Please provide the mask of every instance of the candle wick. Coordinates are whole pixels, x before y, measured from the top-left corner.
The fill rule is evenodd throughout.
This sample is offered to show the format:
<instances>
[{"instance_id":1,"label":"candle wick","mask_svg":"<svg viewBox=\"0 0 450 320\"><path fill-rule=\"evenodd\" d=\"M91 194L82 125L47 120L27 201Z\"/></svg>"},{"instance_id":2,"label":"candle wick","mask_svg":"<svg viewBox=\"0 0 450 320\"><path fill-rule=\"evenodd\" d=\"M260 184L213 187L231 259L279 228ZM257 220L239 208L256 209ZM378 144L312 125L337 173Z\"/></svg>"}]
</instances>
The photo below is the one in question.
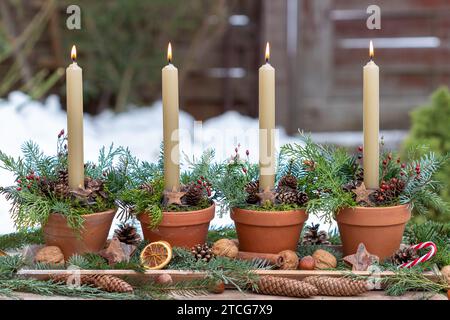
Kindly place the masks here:
<instances>
[{"instance_id":1,"label":"candle wick","mask_svg":"<svg viewBox=\"0 0 450 320\"><path fill-rule=\"evenodd\" d=\"M267 57L265 60L265 63L269 63L269 59Z\"/></svg>"}]
</instances>

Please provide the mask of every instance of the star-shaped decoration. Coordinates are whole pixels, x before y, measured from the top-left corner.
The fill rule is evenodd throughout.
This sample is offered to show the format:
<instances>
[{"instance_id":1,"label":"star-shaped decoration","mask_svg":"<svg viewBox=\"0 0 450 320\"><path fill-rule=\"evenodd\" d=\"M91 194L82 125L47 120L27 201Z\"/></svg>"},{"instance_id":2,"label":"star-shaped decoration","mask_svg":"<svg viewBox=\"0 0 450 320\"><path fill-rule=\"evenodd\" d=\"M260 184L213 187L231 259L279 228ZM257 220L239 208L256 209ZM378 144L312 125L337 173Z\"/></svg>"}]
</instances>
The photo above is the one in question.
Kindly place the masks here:
<instances>
[{"instance_id":1,"label":"star-shaped decoration","mask_svg":"<svg viewBox=\"0 0 450 320\"><path fill-rule=\"evenodd\" d=\"M121 242L115 236L109 243L107 247L99 252L99 255L108 260L109 265L113 266L120 262L128 262L131 256L137 247L133 245L129 245Z\"/></svg>"},{"instance_id":2,"label":"star-shaped decoration","mask_svg":"<svg viewBox=\"0 0 450 320\"><path fill-rule=\"evenodd\" d=\"M259 199L261 204L266 204L264 203L270 202L272 205L275 201L276 195L269 187L265 187L267 188L263 190L265 191L256 194Z\"/></svg>"},{"instance_id":3,"label":"star-shaped decoration","mask_svg":"<svg viewBox=\"0 0 450 320\"><path fill-rule=\"evenodd\" d=\"M358 246L357 251L354 255L349 255L343 258L343 261L352 266L352 271L367 271L368 267L372 265L379 262L379 257L375 255L369 253L366 249L365 245L361 242Z\"/></svg>"},{"instance_id":4,"label":"star-shaped decoration","mask_svg":"<svg viewBox=\"0 0 450 320\"><path fill-rule=\"evenodd\" d=\"M181 205L182 205L182 201L181 198L187 193L185 192L181 192L176 190L175 186L172 190L173 191L164 191L163 195L164 197L164 202L167 206L172 204Z\"/></svg>"},{"instance_id":5,"label":"star-shaped decoration","mask_svg":"<svg viewBox=\"0 0 450 320\"><path fill-rule=\"evenodd\" d=\"M351 191L356 195L356 203L362 203L360 202L366 203L370 205L372 204L372 202L369 197L369 196L376 191L368 189L367 189L364 183L363 181L361 184Z\"/></svg>"}]
</instances>

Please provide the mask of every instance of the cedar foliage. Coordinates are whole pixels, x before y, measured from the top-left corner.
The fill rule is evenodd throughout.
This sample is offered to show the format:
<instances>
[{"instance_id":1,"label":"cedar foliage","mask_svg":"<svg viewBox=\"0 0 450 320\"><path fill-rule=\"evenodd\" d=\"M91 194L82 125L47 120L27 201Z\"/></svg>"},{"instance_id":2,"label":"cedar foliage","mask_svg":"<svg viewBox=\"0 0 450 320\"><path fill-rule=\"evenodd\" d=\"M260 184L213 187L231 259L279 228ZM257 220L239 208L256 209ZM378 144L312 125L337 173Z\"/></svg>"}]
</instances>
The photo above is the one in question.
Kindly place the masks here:
<instances>
[{"instance_id":1,"label":"cedar foliage","mask_svg":"<svg viewBox=\"0 0 450 320\"><path fill-rule=\"evenodd\" d=\"M209 194L203 189L203 197L199 203L195 206L184 205L182 206L174 205L166 206L163 202L164 183L163 148L161 144L161 150L159 159L157 163L150 163L146 161L141 161L132 155L128 149L120 156L118 165L119 169L127 174L124 177L123 188L118 192L119 216L122 220L126 220L131 219L140 214L148 214L151 218L151 223L150 228L154 228L158 226L162 218L163 211L193 211L210 207L214 193ZM194 157L192 159L185 157L187 166L187 170L181 173L181 183L187 185L191 183L195 183L202 177L208 181L212 181L212 177L216 175L219 167L212 162L214 158L214 150L208 149L198 159Z\"/></svg>"},{"instance_id":2,"label":"cedar foliage","mask_svg":"<svg viewBox=\"0 0 450 320\"><path fill-rule=\"evenodd\" d=\"M57 155L46 155L37 144L31 141L25 142L22 147L23 157L14 158L0 151L0 168L11 172L15 177L15 184L7 187L0 187L0 194L5 195L6 199L12 202L10 212L16 227L21 231L26 231L30 228L39 227L45 223L51 213L60 213L67 218L69 226L75 229L80 229L83 222L82 215L108 210L114 207L115 194L122 189L124 171L117 170L114 165L114 159L123 152L123 147L116 148L112 145L108 148L104 147L100 149L97 163L88 162L85 166L85 177L100 181L103 185L106 198L95 196L95 202L85 203L72 194L62 197L47 188L43 189L43 182L50 184L55 184L59 182L59 172L67 169L67 155L66 142L67 138L62 131L57 137Z\"/></svg>"},{"instance_id":3,"label":"cedar foliage","mask_svg":"<svg viewBox=\"0 0 450 320\"><path fill-rule=\"evenodd\" d=\"M332 146L321 145L313 142L310 136L302 134L302 144L288 144L282 147L282 151L292 158L296 162L301 164L308 163L314 163L313 167L306 176L310 183L305 184L314 189L310 191L317 195L308 202L307 210L311 213L323 218L326 222L330 222L334 215L342 208L357 206L353 192L347 190L345 186L357 182L361 172L361 164L357 162L357 157L349 154L345 149ZM450 160L449 154L439 156L432 152L428 152L416 160L411 161L403 166L398 160L394 165L394 161L384 164L386 157L385 152L380 160L380 183L385 179L395 178L404 182L404 189L396 196L384 205L409 204L417 213L424 214L430 209L444 213L448 213L449 208L447 203L441 199L438 193L442 184L435 179L435 173ZM388 157L392 159L392 154L388 152ZM420 175L416 172L420 167Z\"/></svg>"},{"instance_id":4,"label":"cedar foliage","mask_svg":"<svg viewBox=\"0 0 450 320\"><path fill-rule=\"evenodd\" d=\"M423 145L427 145L430 151L433 151L436 155L441 156L450 153L450 93L447 87L442 87L434 92L429 103L414 110L411 114L411 118L412 124L409 136L406 140L403 147L404 151L414 148L420 151L419 156L423 155L426 151L417 147ZM450 201L450 183L447 183L450 179L450 162L447 162L436 174L436 179L440 181L447 182L440 192L441 197L448 202ZM450 217L443 214L437 211L432 211L429 215L430 218L445 221L450 221Z\"/></svg>"}]
</instances>

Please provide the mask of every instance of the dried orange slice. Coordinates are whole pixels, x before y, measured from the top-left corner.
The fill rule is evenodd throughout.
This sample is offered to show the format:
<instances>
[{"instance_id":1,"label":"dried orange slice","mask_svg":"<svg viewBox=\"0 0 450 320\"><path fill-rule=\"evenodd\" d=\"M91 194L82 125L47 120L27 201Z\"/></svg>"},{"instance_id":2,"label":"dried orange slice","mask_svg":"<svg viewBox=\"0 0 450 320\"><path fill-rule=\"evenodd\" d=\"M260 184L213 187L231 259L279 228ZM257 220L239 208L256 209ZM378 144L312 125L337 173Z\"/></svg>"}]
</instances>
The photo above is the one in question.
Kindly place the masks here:
<instances>
[{"instance_id":1,"label":"dried orange slice","mask_svg":"<svg viewBox=\"0 0 450 320\"><path fill-rule=\"evenodd\" d=\"M158 270L163 268L169 263L172 258L172 247L168 242L164 241L159 241L157 242L153 242L147 245L142 251L140 255L141 264L147 269L152 270Z\"/></svg>"}]
</instances>

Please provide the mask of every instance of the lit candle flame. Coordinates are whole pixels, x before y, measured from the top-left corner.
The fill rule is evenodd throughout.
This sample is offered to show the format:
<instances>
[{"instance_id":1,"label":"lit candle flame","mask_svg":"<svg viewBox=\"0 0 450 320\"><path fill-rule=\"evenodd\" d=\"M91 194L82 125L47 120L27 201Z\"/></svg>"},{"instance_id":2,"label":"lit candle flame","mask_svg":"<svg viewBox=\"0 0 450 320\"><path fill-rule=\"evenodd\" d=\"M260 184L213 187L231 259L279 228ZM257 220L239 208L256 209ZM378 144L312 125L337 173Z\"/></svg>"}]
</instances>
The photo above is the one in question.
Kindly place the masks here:
<instances>
[{"instance_id":1,"label":"lit candle flame","mask_svg":"<svg viewBox=\"0 0 450 320\"><path fill-rule=\"evenodd\" d=\"M72 61L74 61L75 63L77 56L76 47L77 46L73 45L71 51L71 57Z\"/></svg>"},{"instance_id":2,"label":"lit candle flame","mask_svg":"<svg viewBox=\"0 0 450 320\"><path fill-rule=\"evenodd\" d=\"M270 58L270 46L269 42L266 43L265 56L265 61L268 62Z\"/></svg>"},{"instance_id":3,"label":"lit candle flame","mask_svg":"<svg viewBox=\"0 0 450 320\"><path fill-rule=\"evenodd\" d=\"M167 58L168 62L171 63L172 61L172 47L170 42L168 43Z\"/></svg>"},{"instance_id":4,"label":"lit candle flame","mask_svg":"<svg viewBox=\"0 0 450 320\"><path fill-rule=\"evenodd\" d=\"M370 41L370 45L369 54L370 59L373 60L374 56L374 52L373 43L374 42Z\"/></svg>"}]
</instances>

